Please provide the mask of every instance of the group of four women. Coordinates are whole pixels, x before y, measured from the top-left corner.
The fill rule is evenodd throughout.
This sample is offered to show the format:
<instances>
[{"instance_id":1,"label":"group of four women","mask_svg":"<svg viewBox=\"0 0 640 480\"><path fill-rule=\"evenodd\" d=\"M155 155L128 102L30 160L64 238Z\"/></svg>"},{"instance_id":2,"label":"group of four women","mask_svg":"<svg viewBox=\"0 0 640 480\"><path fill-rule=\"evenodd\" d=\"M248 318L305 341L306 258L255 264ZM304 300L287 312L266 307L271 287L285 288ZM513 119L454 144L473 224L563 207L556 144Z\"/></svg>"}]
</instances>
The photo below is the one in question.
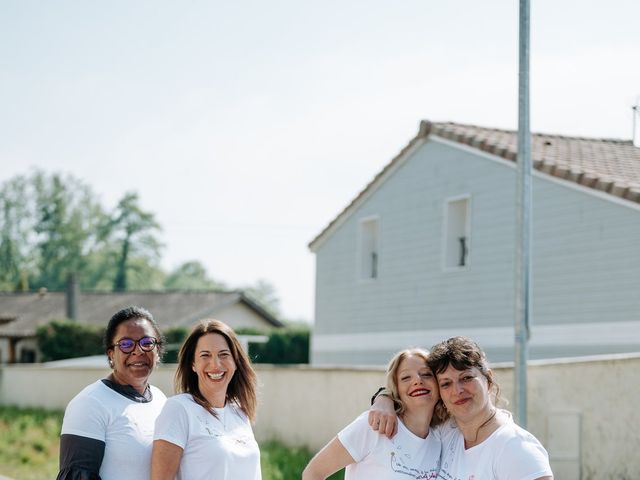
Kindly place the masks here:
<instances>
[{"instance_id":1,"label":"group of four women","mask_svg":"<svg viewBox=\"0 0 640 480\"><path fill-rule=\"evenodd\" d=\"M181 346L175 380L176 395L167 399L161 391L149 384L149 377L162 356L164 346L163 337L150 312L140 307L128 307L116 313L110 320L105 333L105 348L112 371L109 376L86 387L67 405L61 433L60 468L57 480L174 480L261 480L259 449L251 428L256 412L256 373L232 328L217 320L202 320ZM301 475L304 480L323 479L345 466L347 480L406 479L485 480L553 480L547 453L537 439L514 423L508 411L498 408L492 394L497 387L484 354L475 342L463 337L455 337L435 346L430 353L420 349L403 350L394 356L388 367L386 388L375 400L374 406L345 428L314 457Z\"/></svg>"}]
</instances>

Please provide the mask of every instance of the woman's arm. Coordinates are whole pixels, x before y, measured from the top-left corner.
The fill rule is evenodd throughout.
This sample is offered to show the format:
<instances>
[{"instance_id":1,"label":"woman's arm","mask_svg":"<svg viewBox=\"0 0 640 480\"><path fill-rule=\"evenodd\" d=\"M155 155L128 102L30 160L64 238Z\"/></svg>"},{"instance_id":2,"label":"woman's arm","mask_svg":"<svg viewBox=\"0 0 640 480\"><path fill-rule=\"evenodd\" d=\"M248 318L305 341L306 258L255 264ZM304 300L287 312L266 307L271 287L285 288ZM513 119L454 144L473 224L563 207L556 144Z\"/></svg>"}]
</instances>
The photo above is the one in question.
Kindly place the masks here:
<instances>
[{"instance_id":1,"label":"woman's arm","mask_svg":"<svg viewBox=\"0 0 640 480\"><path fill-rule=\"evenodd\" d=\"M103 441L71 434L62 434L60 440L59 472L55 480L100 480L99 473L104 455L105 445Z\"/></svg>"},{"instance_id":2,"label":"woman's arm","mask_svg":"<svg viewBox=\"0 0 640 480\"><path fill-rule=\"evenodd\" d=\"M368 416L368 422L372 429L391 438L397 433L397 415L395 411L393 400L389 397L381 394L376 397L370 410Z\"/></svg>"},{"instance_id":3,"label":"woman's arm","mask_svg":"<svg viewBox=\"0 0 640 480\"><path fill-rule=\"evenodd\" d=\"M302 474L302 480L324 480L329 476L350 464L354 463L354 460L338 438L334 437L320 452L318 452L305 468Z\"/></svg>"},{"instance_id":4,"label":"woman's arm","mask_svg":"<svg viewBox=\"0 0 640 480\"><path fill-rule=\"evenodd\" d=\"M151 480L174 480L178 470L183 453L183 449L177 445L164 440L154 440L153 445L151 464Z\"/></svg>"}]
</instances>

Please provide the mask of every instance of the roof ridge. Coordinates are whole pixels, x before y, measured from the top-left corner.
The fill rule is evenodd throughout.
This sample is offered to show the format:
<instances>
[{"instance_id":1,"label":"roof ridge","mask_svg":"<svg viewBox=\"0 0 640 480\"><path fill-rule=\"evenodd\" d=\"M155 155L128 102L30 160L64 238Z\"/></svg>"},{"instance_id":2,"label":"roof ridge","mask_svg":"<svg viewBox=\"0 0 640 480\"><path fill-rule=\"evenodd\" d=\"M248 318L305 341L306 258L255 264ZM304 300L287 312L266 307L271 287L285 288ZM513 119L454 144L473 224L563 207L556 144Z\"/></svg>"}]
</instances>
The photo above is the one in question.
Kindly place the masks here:
<instances>
[{"instance_id":1,"label":"roof ridge","mask_svg":"<svg viewBox=\"0 0 640 480\"><path fill-rule=\"evenodd\" d=\"M556 134L541 132L531 132L532 136L541 137L548 137L568 140L597 141L611 143L616 143L628 145L633 145L633 141L630 139L615 138L580 136ZM468 124L448 121L444 122L432 122L428 120L422 120L426 123L437 127L435 128L448 126L466 128L471 128L486 131L491 131L503 133L516 134L518 129L510 129L495 127L489 127L472 124Z\"/></svg>"}]
</instances>

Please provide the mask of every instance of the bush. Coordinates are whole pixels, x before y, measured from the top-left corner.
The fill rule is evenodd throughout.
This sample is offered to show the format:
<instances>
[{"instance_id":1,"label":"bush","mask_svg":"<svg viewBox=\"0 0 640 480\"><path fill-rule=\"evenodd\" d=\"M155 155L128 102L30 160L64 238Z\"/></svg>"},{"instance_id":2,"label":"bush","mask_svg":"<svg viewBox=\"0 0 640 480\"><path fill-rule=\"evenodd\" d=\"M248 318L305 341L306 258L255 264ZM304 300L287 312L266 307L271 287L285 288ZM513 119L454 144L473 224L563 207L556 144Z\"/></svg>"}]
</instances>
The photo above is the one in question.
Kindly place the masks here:
<instances>
[{"instance_id":1,"label":"bush","mask_svg":"<svg viewBox=\"0 0 640 480\"><path fill-rule=\"evenodd\" d=\"M94 355L98 355L104 352L102 341L104 333L104 328L68 320L55 320L47 324L38 327L36 333L38 346L42 354L44 361L56 360Z\"/></svg>"},{"instance_id":2,"label":"bush","mask_svg":"<svg viewBox=\"0 0 640 480\"><path fill-rule=\"evenodd\" d=\"M305 448L294 448L288 447L277 441L270 441L260 444L262 478L265 480L297 480L301 478L302 471L313 455ZM340 480L344 478L344 469L327 478L330 480Z\"/></svg>"},{"instance_id":3,"label":"bush","mask_svg":"<svg viewBox=\"0 0 640 480\"><path fill-rule=\"evenodd\" d=\"M309 340L310 334L309 327L305 326L295 326L260 333L254 329L238 329L238 334L266 334L269 338L265 344L249 343L249 353L250 357L254 363L285 364L304 364L309 363Z\"/></svg>"},{"instance_id":4,"label":"bush","mask_svg":"<svg viewBox=\"0 0 640 480\"><path fill-rule=\"evenodd\" d=\"M164 363L177 363L178 355L181 346L188 334L187 328L183 327L173 327L165 330L164 334L166 345L164 357L162 359Z\"/></svg>"}]
</instances>

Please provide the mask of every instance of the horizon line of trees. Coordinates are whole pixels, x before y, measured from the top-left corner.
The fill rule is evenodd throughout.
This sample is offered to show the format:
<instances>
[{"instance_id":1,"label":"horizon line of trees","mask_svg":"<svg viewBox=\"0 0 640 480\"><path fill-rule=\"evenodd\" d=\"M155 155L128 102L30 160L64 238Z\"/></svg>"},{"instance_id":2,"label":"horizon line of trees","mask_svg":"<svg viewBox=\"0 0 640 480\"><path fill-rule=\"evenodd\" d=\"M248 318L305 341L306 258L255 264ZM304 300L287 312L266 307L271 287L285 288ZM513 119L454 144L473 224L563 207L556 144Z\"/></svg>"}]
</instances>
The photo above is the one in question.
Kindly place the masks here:
<instances>
[{"instance_id":1,"label":"horizon line of trees","mask_svg":"<svg viewBox=\"0 0 640 480\"><path fill-rule=\"evenodd\" d=\"M36 291L41 288L57 291L66 289L68 275L74 274L81 290L106 291L150 290L219 290L242 289L259 302L272 314L280 316L279 300L273 285L266 280L258 280L255 284L234 288L210 276L203 264L197 260L186 261L168 272L161 268L160 263L163 246L160 236L162 230L153 213L142 209L137 192L126 192L112 211L104 207L89 185L71 175L34 170L30 174L14 176L0 185L0 291Z\"/></svg>"}]
</instances>

